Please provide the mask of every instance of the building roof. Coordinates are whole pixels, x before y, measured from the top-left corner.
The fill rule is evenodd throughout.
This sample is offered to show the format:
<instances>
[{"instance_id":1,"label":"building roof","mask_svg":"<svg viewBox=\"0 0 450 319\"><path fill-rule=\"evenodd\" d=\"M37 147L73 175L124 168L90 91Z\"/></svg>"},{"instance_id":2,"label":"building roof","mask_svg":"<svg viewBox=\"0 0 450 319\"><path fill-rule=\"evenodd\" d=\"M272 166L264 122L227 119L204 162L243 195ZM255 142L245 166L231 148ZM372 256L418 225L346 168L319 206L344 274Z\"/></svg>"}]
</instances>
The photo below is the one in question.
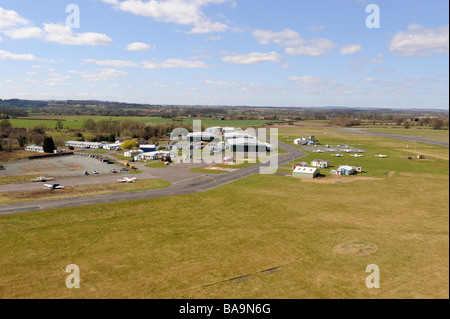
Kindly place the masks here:
<instances>
[{"instance_id":1,"label":"building roof","mask_svg":"<svg viewBox=\"0 0 450 319\"><path fill-rule=\"evenodd\" d=\"M329 163L329 160L317 159L313 159L312 162L324 162Z\"/></svg>"},{"instance_id":2,"label":"building roof","mask_svg":"<svg viewBox=\"0 0 450 319\"><path fill-rule=\"evenodd\" d=\"M261 147L266 147L266 145L258 140L254 138L253 139L245 138L235 138L237 139L232 139L228 140L228 144L231 145L242 145L255 146L257 145Z\"/></svg>"},{"instance_id":3,"label":"building roof","mask_svg":"<svg viewBox=\"0 0 450 319\"><path fill-rule=\"evenodd\" d=\"M319 169L318 168L304 167L297 167L296 169L295 167L294 173L299 173L312 174L316 173Z\"/></svg>"}]
</instances>

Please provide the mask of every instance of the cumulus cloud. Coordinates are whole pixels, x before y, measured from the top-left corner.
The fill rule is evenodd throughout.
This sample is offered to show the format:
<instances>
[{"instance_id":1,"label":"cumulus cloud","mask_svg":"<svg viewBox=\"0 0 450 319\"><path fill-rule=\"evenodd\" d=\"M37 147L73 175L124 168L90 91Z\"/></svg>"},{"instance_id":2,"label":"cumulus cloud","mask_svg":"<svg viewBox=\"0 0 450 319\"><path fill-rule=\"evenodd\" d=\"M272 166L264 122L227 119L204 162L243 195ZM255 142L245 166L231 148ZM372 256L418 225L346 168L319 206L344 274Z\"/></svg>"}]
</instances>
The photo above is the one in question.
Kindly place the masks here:
<instances>
[{"instance_id":1,"label":"cumulus cloud","mask_svg":"<svg viewBox=\"0 0 450 319\"><path fill-rule=\"evenodd\" d=\"M0 30L7 29L7 28L20 26L27 25L30 21L22 17L16 12L12 10L7 10L0 7Z\"/></svg>"},{"instance_id":2,"label":"cumulus cloud","mask_svg":"<svg viewBox=\"0 0 450 319\"><path fill-rule=\"evenodd\" d=\"M155 49L155 47L154 45L152 46L145 43L139 42L134 42L127 45L126 48L129 51L146 51L151 49Z\"/></svg>"},{"instance_id":3,"label":"cumulus cloud","mask_svg":"<svg viewBox=\"0 0 450 319\"><path fill-rule=\"evenodd\" d=\"M3 59L15 60L28 61L40 61L42 60L38 58L32 54L20 54L12 53L8 51L0 50L0 58Z\"/></svg>"},{"instance_id":4,"label":"cumulus cloud","mask_svg":"<svg viewBox=\"0 0 450 319\"><path fill-rule=\"evenodd\" d=\"M222 61L230 63L239 64L255 64L264 62L268 62L279 63L285 60L281 55L276 52L272 52L266 53L254 52L246 54L238 54L230 56L226 56L222 58Z\"/></svg>"},{"instance_id":5,"label":"cumulus cloud","mask_svg":"<svg viewBox=\"0 0 450 319\"><path fill-rule=\"evenodd\" d=\"M315 39L305 39L296 31L287 28L279 32L275 32L268 30L257 30L252 33L256 40L259 44L268 45L274 43L279 45L285 48L285 54L296 55L323 56L331 52L331 51L338 46L331 40L323 38Z\"/></svg>"},{"instance_id":6,"label":"cumulus cloud","mask_svg":"<svg viewBox=\"0 0 450 319\"><path fill-rule=\"evenodd\" d=\"M95 64L99 66L118 67L138 67L138 64L132 61L128 60L105 60L89 59L85 59L84 62L89 63Z\"/></svg>"},{"instance_id":7,"label":"cumulus cloud","mask_svg":"<svg viewBox=\"0 0 450 319\"><path fill-rule=\"evenodd\" d=\"M354 45L346 45L341 48L340 53L343 55L351 55L355 54L359 52L363 49L361 45L360 44L356 44Z\"/></svg>"},{"instance_id":8,"label":"cumulus cloud","mask_svg":"<svg viewBox=\"0 0 450 319\"><path fill-rule=\"evenodd\" d=\"M17 14L17 12L10 10L6 10L0 7L0 32L13 39L39 39L50 42L55 42L66 45L90 45L94 46L99 45L108 45L113 41L107 35L93 32L78 33L69 27L64 25L49 23L44 24L43 28L33 26L29 26L30 22L26 19Z\"/></svg>"},{"instance_id":9,"label":"cumulus cloud","mask_svg":"<svg viewBox=\"0 0 450 319\"><path fill-rule=\"evenodd\" d=\"M69 71L69 73L75 74L79 74L82 78L88 81L95 82L105 81L109 81L115 78L128 75L129 73L111 68L103 68L99 69L96 69L95 72L87 72L73 71Z\"/></svg>"},{"instance_id":10,"label":"cumulus cloud","mask_svg":"<svg viewBox=\"0 0 450 319\"><path fill-rule=\"evenodd\" d=\"M292 76L288 78L289 81L293 81L297 84L333 84L337 82L337 81L332 79L320 77L302 76Z\"/></svg>"},{"instance_id":11,"label":"cumulus cloud","mask_svg":"<svg viewBox=\"0 0 450 319\"><path fill-rule=\"evenodd\" d=\"M178 59L167 59L166 61L160 62L146 61L142 62L143 67L147 69L164 69L185 68L200 69L214 67L211 65L209 65L204 62L195 60L193 61Z\"/></svg>"},{"instance_id":12,"label":"cumulus cloud","mask_svg":"<svg viewBox=\"0 0 450 319\"><path fill-rule=\"evenodd\" d=\"M418 24L410 24L407 31L399 31L397 33L389 44L390 51L402 56L429 56L433 54L445 53L449 53L449 26L433 28L425 28Z\"/></svg>"},{"instance_id":13,"label":"cumulus cloud","mask_svg":"<svg viewBox=\"0 0 450 319\"><path fill-rule=\"evenodd\" d=\"M159 22L169 23L173 23L181 25L192 26L190 33L203 34L214 32L225 32L229 27L223 23L215 22L208 18L202 10L202 7L211 4L219 4L227 2L231 2L231 0L163 0L159 1L153 0L148 1L136 0L127 0L123 1L115 0L101 0L104 2L112 5L118 10L137 15L152 18Z\"/></svg>"}]
</instances>

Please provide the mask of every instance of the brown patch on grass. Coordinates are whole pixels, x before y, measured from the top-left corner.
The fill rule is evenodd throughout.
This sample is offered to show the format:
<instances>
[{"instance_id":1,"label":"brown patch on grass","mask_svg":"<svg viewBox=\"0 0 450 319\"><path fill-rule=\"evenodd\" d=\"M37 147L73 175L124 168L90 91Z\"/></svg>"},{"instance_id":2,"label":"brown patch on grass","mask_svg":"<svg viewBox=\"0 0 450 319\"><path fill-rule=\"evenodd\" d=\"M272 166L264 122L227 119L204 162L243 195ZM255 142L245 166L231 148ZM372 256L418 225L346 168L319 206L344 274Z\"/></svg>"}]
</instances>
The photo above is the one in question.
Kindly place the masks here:
<instances>
[{"instance_id":1,"label":"brown patch on grass","mask_svg":"<svg viewBox=\"0 0 450 319\"><path fill-rule=\"evenodd\" d=\"M347 242L349 243L345 243L337 245L333 250L335 252L341 254L353 256L365 256L373 254L377 252L378 250L378 246L374 244L367 242Z\"/></svg>"}]
</instances>

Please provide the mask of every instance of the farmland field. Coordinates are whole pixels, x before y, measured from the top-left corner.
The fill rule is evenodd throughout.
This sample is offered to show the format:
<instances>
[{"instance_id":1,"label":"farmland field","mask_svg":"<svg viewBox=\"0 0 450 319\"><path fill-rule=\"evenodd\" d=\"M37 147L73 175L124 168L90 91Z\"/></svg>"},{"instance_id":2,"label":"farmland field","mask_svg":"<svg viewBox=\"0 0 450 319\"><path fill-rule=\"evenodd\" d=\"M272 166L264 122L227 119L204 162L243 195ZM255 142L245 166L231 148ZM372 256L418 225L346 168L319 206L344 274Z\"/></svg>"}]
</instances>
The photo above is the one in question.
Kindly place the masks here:
<instances>
[{"instance_id":1,"label":"farmland field","mask_svg":"<svg viewBox=\"0 0 450 319\"><path fill-rule=\"evenodd\" d=\"M122 117L100 116L31 116L27 118L11 119L10 121L13 127L24 128L33 128L40 125L44 125L50 130L55 128L58 120L62 121L64 129L78 129L82 128L85 120L91 119L97 122L101 120L109 121L130 120L150 124L180 123L178 122L174 122L170 119L151 117ZM246 128L252 126L259 126L272 121L262 120L223 120L202 119L202 124L206 126L237 126L242 128ZM182 123L192 123L192 121L197 119L184 119Z\"/></svg>"},{"instance_id":2,"label":"farmland field","mask_svg":"<svg viewBox=\"0 0 450 319\"><path fill-rule=\"evenodd\" d=\"M333 144L348 140L371 153L357 161L370 173L348 178L341 184L301 180L289 177L256 175L204 193L123 203L118 203L5 216L0 217L0 264L2 271L0 278L0 298L449 298L449 185L448 148L419 144L415 145L421 153L437 155L438 160L408 160L401 157L406 150L401 141L362 135L317 135ZM81 289L68 290L65 286L65 266L75 263L81 267ZM381 270L381 289L370 290L365 287L366 266L377 263ZM331 158L332 164L356 164L348 157L339 159ZM279 136L297 137L291 129L283 129ZM385 160L372 156L381 152L390 156ZM330 156L326 154L311 154L307 159Z\"/></svg>"}]
</instances>

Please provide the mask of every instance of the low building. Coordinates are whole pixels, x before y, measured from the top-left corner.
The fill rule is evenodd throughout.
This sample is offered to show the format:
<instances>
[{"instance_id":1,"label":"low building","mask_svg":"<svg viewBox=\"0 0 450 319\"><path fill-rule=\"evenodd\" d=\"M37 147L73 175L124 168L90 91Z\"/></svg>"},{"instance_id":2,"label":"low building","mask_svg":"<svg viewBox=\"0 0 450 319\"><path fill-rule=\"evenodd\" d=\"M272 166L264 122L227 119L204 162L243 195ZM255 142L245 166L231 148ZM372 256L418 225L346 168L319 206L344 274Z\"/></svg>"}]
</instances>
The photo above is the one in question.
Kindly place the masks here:
<instances>
[{"instance_id":1,"label":"low building","mask_svg":"<svg viewBox=\"0 0 450 319\"><path fill-rule=\"evenodd\" d=\"M227 142L229 147L232 152L267 152L267 148L265 144L256 139L241 138L238 138L234 139L229 139Z\"/></svg>"},{"instance_id":2,"label":"low building","mask_svg":"<svg viewBox=\"0 0 450 319\"><path fill-rule=\"evenodd\" d=\"M192 143L193 142L211 142L215 139L215 135L210 133L200 132L195 132L193 133L189 133L187 136L187 140Z\"/></svg>"},{"instance_id":3,"label":"low building","mask_svg":"<svg viewBox=\"0 0 450 319\"><path fill-rule=\"evenodd\" d=\"M320 174L320 170L319 168L303 167L297 167L293 172L293 177L300 178L313 179L319 176Z\"/></svg>"},{"instance_id":4,"label":"low building","mask_svg":"<svg viewBox=\"0 0 450 319\"><path fill-rule=\"evenodd\" d=\"M165 157L169 157L173 160L174 156L172 152L164 151L155 151L157 152L152 152L142 153L138 154L135 158L135 160L155 160L162 159Z\"/></svg>"},{"instance_id":5,"label":"low building","mask_svg":"<svg viewBox=\"0 0 450 319\"><path fill-rule=\"evenodd\" d=\"M299 146L302 145L308 145L312 146L317 144L318 142L315 136L309 136L308 138L304 137L296 139L293 141L295 145Z\"/></svg>"},{"instance_id":6,"label":"low building","mask_svg":"<svg viewBox=\"0 0 450 319\"><path fill-rule=\"evenodd\" d=\"M121 149L121 143L116 143L112 144L105 144L103 147L103 149L118 151L122 150Z\"/></svg>"},{"instance_id":7,"label":"low building","mask_svg":"<svg viewBox=\"0 0 450 319\"><path fill-rule=\"evenodd\" d=\"M342 165L336 170L338 173L338 175L343 175L347 176L355 174L356 171L354 167L352 166L346 165Z\"/></svg>"},{"instance_id":8,"label":"low building","mask_svg":"<svg viewBox=\"0 0 450 319\"><path fill-rule=\"evenodd\" d=\"M294 165L294 169L293 167L294 171L297 167L309 167L309 164L306 162L300 162L295 164Z\"/></svg>"},{"instance_id":9,"label":"low building","mask_svg":"<svg viewBox=\"0 0 450 319\"><path fill-rule=\"evenodd\" d=\"M134 157L142 153L144 153L144 151L143 151L139 149L140 150L130 150L125 152L124 155L126 157L130 157L128 158Z\"/></svg>"},{"instance_id":10,"label":"low building","mask_svg":"<svg viewBox=\"0 0 450 319\"><path fill-rule=\"evenodd\" d=\"M331 165L330 164L329 160L317 159L313 159L311 163L311 166L316 167L323 168L327 168Z\"/></svg>"},{"instance_id":11,"label":"low building","mask_svg":"<svg viewBox=\"0 0 450 319\"><path fill-rule=\"evenodd\" d=\"M155 145L143 144L139 146L140 151L141 150L145 153L149 152L153 152L157 150L157 146Z\"/></svg>"},{"instance_id":12,"label":"low building","mask_svg":"<svg viewBox=\"0 0 450 319\"><path fill-rule=\"evenodd\" d=\"M64 144L68 147L80 148L87 149L103 149L104 146L108 144L103 143L93 142L75 141L69 141Z\"/></svg>"},{"instance_id":13,"label":"low building","mask_svg":"<svg viewBox=\"0 0 450 319\"><path fill-rule=\"evenodd\" d=\"M25 151L31 152L44 153L43 147L41 146L35 145L31 145L33 146L29 146L25 147Z\"/></svg>"}]
</instances>

